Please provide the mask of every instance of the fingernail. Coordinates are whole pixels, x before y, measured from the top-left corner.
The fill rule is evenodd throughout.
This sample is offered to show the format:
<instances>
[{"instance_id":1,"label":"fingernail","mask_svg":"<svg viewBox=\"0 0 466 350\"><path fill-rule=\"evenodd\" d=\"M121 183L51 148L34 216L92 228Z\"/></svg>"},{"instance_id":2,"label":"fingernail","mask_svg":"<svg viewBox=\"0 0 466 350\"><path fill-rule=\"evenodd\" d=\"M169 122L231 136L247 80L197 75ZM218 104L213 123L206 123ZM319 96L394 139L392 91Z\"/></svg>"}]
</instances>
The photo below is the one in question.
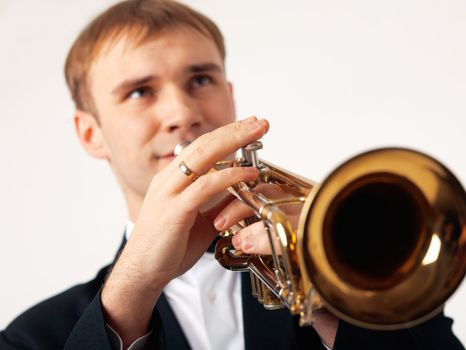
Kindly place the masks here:
<instances>
[{"instance_id":1,"label":"fingernail","mask_svg":"<svg viewBox=\"0 0 466 350\"><path fill-rule=\"evenodd\" d=\"M244 122L249 123L254 122L258 119L257 118L256 116L252 116L250 117L249 117L243 120Z\"/></svg>"},{"instance_id":2,"label":"fingernail","mask_svg":"<svg viewBox=\"0 0 466 350\"><path fill-rule=\"evenodd\" d=\"M239 249L240 247L241 241L239 235L237 234L232 237L232 241L233 245L236 249Z\"/></svg>"},{"instance_id":3,"label":"fingernail","mask_svg":"<svg viewBox=\"0 0 466 350\"><path fill-rule=\"evenodd\" d=\"M223 229L226 222L226 217L222 216L219 217L214 220L214 225L217 230L221 230Z\"/></svg>"},{"instance_id":4,"label":"fingernail","mask_svg":"<svg viewBox=\"0 0 466 350\"><path fill-rule=\"evenodd\" d=\"M251 131L262 130L268 130L268 123L266 120L262 119L261 120L257 120L248 124L248 128L249 127Z\"/></svg>"}]
</instances>

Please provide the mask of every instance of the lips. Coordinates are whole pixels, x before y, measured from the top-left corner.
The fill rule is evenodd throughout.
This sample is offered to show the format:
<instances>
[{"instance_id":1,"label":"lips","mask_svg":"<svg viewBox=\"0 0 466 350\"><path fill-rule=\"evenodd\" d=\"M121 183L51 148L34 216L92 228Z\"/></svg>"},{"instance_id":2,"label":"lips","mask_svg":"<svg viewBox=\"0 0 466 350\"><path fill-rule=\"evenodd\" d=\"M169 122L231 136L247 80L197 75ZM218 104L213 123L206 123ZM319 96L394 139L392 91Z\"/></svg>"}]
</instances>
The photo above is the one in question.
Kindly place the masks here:
<instances>
[{"instance_id":1,"label":"lips","mask_svg":"<svg viewBox=\"0 0 466 350\"><path fill-rule=\"evenodd\" d=\"M165 154L156 156L157 159L173 159L181 153L183 149L187 147L192 141L183 141L178 143L177 143L175 147L173 149L166 153Z\"/></svg>"},{"instance_id":2,"label":"lips","mask_svg":"<svg viewBox=\"0 0 466 350\"><path fill-rule=\"evenodd\" d=\"M190 140L184 140L186 141L181 141L176 144L171 150L166 153L158 152L158 154L163 154L161 155L156 155L155 159L160 160L172 160L178 156L183 150L185 148L193 141Z\"/></svg>"}]
</instances>

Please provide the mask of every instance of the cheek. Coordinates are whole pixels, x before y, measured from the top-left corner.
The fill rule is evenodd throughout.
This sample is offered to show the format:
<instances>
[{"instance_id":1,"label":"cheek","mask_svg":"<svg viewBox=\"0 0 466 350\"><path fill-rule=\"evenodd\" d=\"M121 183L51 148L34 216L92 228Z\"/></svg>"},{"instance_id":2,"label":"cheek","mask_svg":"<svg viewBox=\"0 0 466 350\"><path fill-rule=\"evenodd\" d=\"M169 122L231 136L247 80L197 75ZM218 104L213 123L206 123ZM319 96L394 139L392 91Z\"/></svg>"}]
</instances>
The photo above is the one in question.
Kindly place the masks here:
<instances>
[{"instance_id":1,"label":"cheek","mask_svg":"<svg viewBox=\"0 0 466 350\"><path fill-rule=\"evenodd\" d=\"M113 123L108 135L110 146L117 151L128 153L139 153L143 152L145 147L159 130L160 124L153 119L155 118L144 118L144 116L134 116L122 116L114 119L119 121Z\"/></svg>"},{"instance_id":2,"label":"cheek","mask_svg":"<svg viewBox=\"0 0 466 350\"><path fill-rule=\"evenodd\" d=\"M225 94L220 96L212 101L209 105L209 110L208 114L210 118L209 117L209 122L216 127L219 127L230 123L235 120L235 111L234 104L233 100L229 94Z\"/></svg>"},{"instance_id":3,"label":"cheek","mask_svg":"<svg viewBox=\"0 0 466 350\"><path fill-rule=\"evenodd\" d=\"M144 119L141 118L140 120L130 123L127 126L123 132L124 134L121 136L125 137L126 134L128 139L129 138L136 140L138 144L143 145L150 141L157 133L161 124L154 121L148 118Z\"/></svg>"}]
</instances>

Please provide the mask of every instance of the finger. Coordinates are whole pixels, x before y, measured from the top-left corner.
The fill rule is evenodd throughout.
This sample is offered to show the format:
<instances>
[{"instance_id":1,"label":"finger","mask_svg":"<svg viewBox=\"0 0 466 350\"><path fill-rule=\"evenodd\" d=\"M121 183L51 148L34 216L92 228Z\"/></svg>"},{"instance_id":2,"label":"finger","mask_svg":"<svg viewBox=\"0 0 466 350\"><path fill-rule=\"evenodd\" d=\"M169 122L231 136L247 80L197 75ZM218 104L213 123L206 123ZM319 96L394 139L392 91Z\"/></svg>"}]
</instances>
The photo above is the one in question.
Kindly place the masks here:
<instances>
[{"instance_id":1,"label":"finger","mask_svg":"<svg viewBox=\"0 0 466 350\"><path fill-rule=\"evenodd\" d=\"M198 210L198 208L209 201L216 194L226 190L230 186L241 181L254 181L260 173L255 167L233 167L218 171L212 172L202 176L183 191L179 196L180 202L188 206L186 210Z\"/></svg>"},{"instance_id":2,"label":"finger","mask_svg":"<svg viewBox=\"0 0 466 350\"><path fill-rule=\"evenodd\" d=\"M245 218L249 217L254 215L254 211L246 204L242 202L238 199L234 199L220 212L214 220L214 225L217 230L221 231L226 229L232 226Z\"/></svg>"},{"instance_id":3,"label":"finger","mask_svg":"<svg viewBox=\"0 0 466 350\"><path fill-rule=\"evenodd\" d=\"M252 209L246 204L238 199L236 199L226 206L222 210L214 220L214 224L216 229L220 231L229 228L238 222L246 218L250 217L254 215L254 210ZM289 196L281 187L275 184L261 183L254 188L254 192L258 192L267 197L272 199L277 198L285 198L285 196ZM288 213L290 211L284 210Z\"/></svg>"},{"instance_id":4,"label":"finger","mask_svg":"<svg viewBox=\"0 0 466 350\"><path fill-rule=\"evenodd\" d=\"M235 234L232 240L232 242L235 248L249 254L257 254L270 255L271 251L270 240L267 232L262 222L257 222L244 228ZM278 242L276 239L272 238L274 242L276 250L278 249Z\"/></svg>"},{"instance_id":5,"label":"finger","mask_svg":"<svg viewBox=\"0 0 466 350\"><path fill-rule=\"evenodd\" d=\"M265 119L258 120L254 117L246 120L232 123L202 135L189 145L183 151L169 166L178 167L182 161L192 171L200 175L204 174L212 168L217 161L225 159L243 146L260 138L268 131L269 125ZM180 180L175 182L178 184L177 190L182 189L190 184L192 180L177 168L176 176Z\"/></svg>"}]
</instances>

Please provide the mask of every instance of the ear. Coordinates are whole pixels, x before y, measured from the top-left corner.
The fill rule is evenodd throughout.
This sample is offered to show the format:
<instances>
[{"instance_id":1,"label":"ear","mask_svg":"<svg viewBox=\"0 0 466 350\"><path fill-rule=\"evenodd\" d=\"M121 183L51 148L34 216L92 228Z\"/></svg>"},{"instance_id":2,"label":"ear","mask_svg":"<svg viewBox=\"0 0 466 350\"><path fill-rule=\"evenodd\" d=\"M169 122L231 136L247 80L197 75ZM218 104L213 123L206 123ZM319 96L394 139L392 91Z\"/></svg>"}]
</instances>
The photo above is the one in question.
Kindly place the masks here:
<instances>
[{"instance_id":1,"label":"ear","mask_svg":"<svg viewBox=\"0 0 466 350\"><path fill-rule=\"evenodd\" d=\"M76 110L74 117L74 123L76 132L79 140L82 146L86 151L87 153L96 158L101 159L108 159L109 154L107 145L103 136L101 128L95 116L87 112L80 110Z\"/></svg>"}]
</instances>

